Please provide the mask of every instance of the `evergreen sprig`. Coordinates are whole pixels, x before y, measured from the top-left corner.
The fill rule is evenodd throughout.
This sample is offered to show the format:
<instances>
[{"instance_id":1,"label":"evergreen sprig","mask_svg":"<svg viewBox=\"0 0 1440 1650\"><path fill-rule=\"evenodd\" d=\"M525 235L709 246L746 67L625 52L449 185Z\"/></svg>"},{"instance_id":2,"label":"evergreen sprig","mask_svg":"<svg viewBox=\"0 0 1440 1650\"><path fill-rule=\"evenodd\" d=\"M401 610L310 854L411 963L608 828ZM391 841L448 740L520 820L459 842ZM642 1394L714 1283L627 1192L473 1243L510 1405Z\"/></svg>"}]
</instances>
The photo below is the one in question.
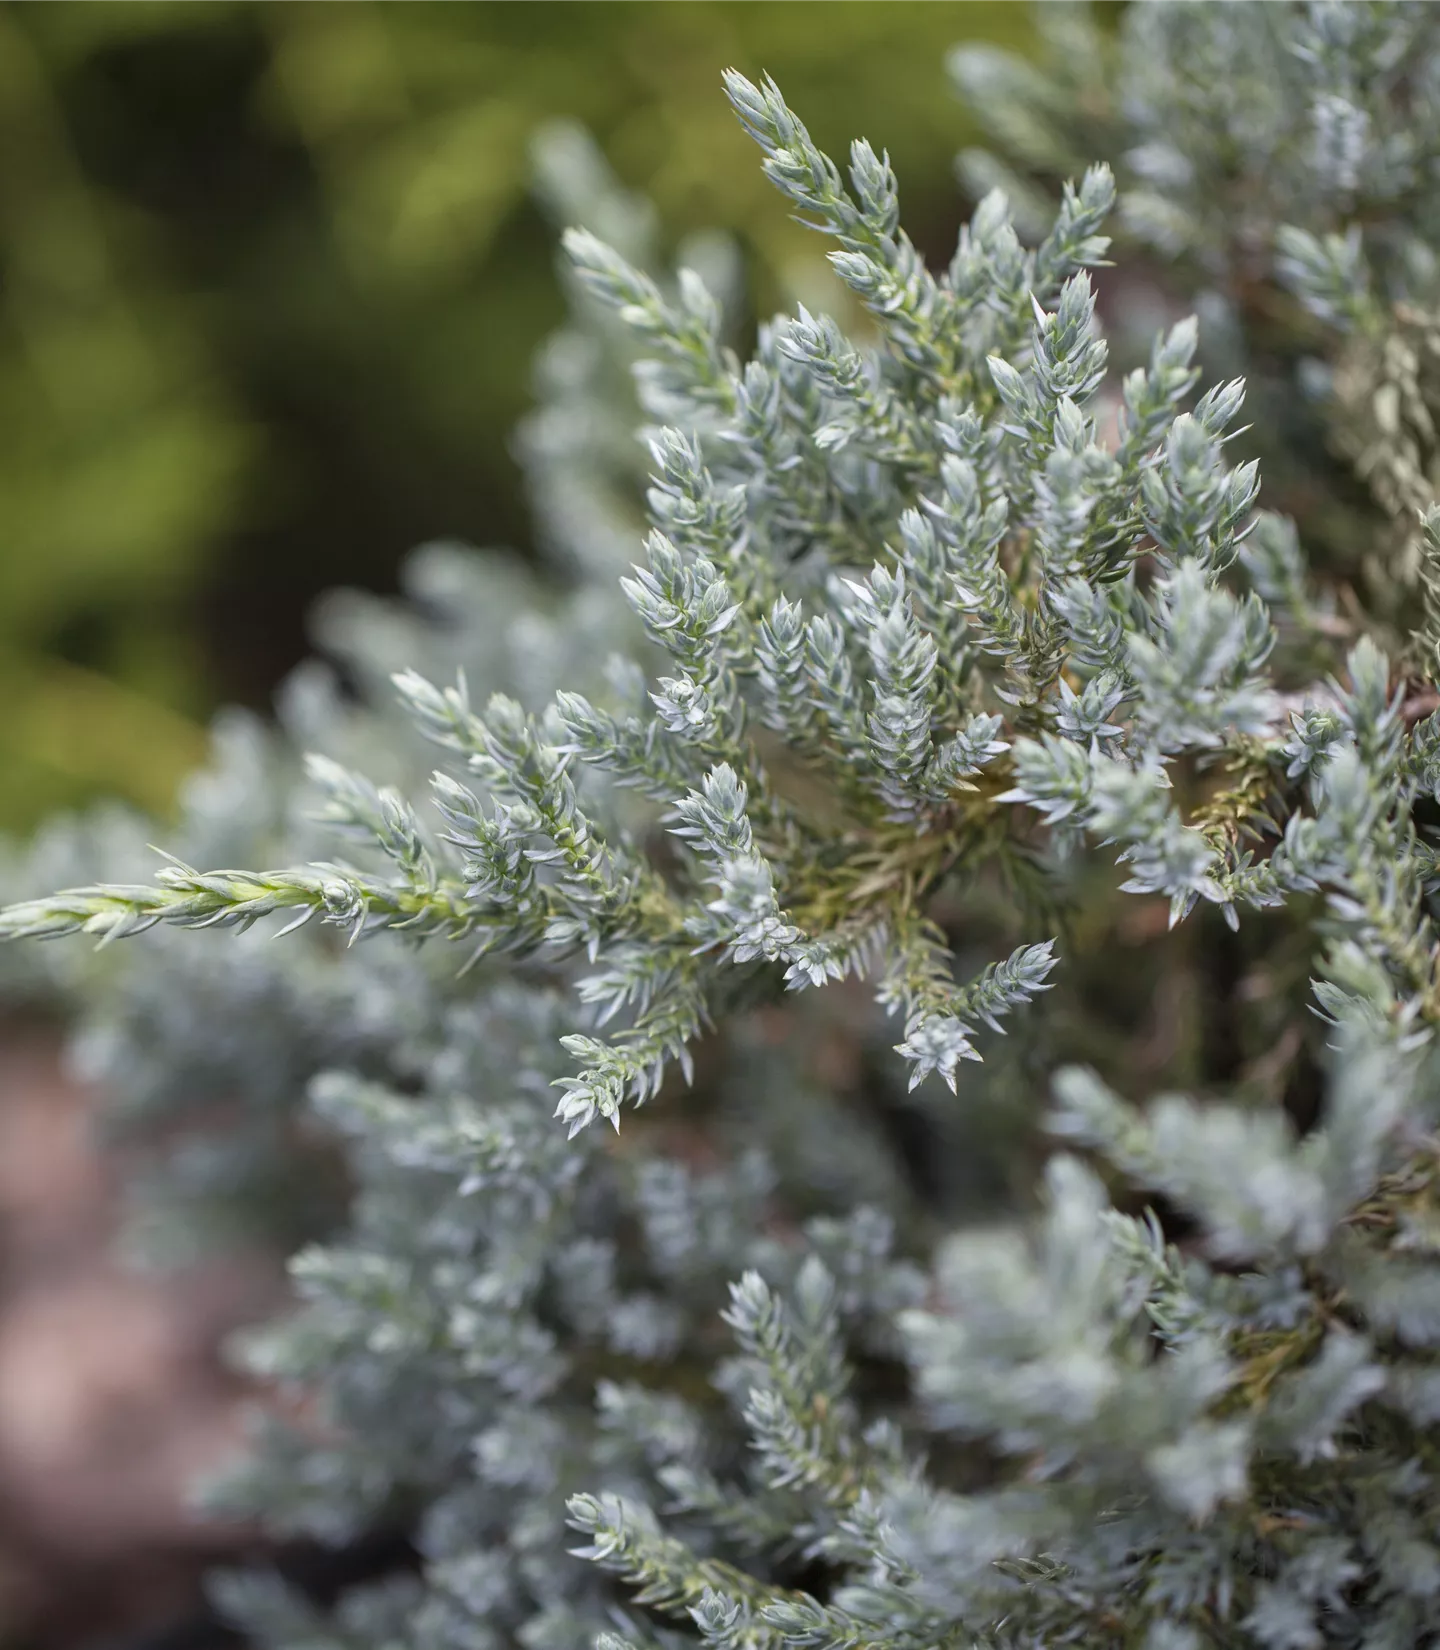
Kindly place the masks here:
<instances>
[{"instance_id":1,"label":"evergreen sprig","mask_svg":"<svg viewBox=\"0 0 1440 1650\"><path fill-rule=\"evenodd\" d=\"M239 1087L254 1153L182 1154L197 1197L239 1203L324 1129L355 1188L345 1216L294 1233L297 1314L248 1338L250 1368L308 1401L271 1412L218 1503L333 1542L402 1522L422 1562L320 1611L262 1576L221 1582L226 1609L275 1646L551 1647L890 1650L1080 1643L1166 1650L1425 1644L1440 1634L1435 1455L1440 1334L1434 808L1440 798L1433 611L1399 636L1308 569L1296 525L1258 510L1258 466L1229 453L1246 388L1230 376L1197 397L1197 324L1170 325L1115 388L1090 276L1106 256L1112 173L1092 166L1043 225L988 192L937 273L904 234L889 160L859 143L842 172L768 83L729 75L726 90L782 195L838 248L831 261L876 322L866 341L805 310L767 326L743 365L704 282L578 229L565 240L583 348L554 368L565 406L601 406L600 369L637 351L650 469L624 532L585 418L532 425L526 450L574 583L515 614L513 568L433 550L411 573L422 605L460 615L452 629L363 603L329 619L368 699L356 707L312 674L286 690L286 740L234 724L187 800L180 863L8 907L6 937L150 935L132 962L75 961L103 1005L81 1045L143 1114ZM1230 143L1332 224L1263 239L1315 315L1369 340L1397 385L1406 363L1376 338L1376 275L1437 244L1421 189L1430 144L1384 104L1427 110L1436 85L1428 21L1413 7L1132 8L1129 115L1153 141L1126 161L1124 221L1226 275L1241 251L1204 190ZM1064 135L1067 87L1012 70L995 74L996 119L1038 168ZM1072 84L1106 62L1078 11L1056 9ZM1439 585L1433 496L1416 505L1425 587ZM583 534L592 519L638 560L627 574ZM198 873L245 850L285 871ZM170 929L236 927L229 952ZM1389 478L1413 493L1428 472L1408 458ZM1308 150L1281 119L1304 97ZM290 746L320 747L301 778Z\"/></svg>"}]
</instances>

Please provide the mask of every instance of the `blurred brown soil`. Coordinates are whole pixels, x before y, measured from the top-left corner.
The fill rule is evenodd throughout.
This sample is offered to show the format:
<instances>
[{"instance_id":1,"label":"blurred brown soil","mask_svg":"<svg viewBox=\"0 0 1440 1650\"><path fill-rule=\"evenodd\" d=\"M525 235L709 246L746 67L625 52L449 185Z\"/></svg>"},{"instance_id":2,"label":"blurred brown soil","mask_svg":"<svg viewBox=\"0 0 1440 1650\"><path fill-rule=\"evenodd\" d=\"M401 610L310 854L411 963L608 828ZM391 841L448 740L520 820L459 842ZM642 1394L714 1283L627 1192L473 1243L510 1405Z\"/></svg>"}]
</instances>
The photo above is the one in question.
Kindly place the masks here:
<instances>
[{"instance_id":1,"label":"blurred brown soil","mask_svg":"<svg viewBox=\"0 0 1440 1650\"><path fill-rule=\"evenodd\" d=\"M113 1255L118 1207L116 1177L91 1136L92 1098L63 1072L55 1035L0 1025L0 1650L79 1650L119 1644L183 1617L196 1606L200 1572L240 1550L246 1532L203 1524L187 1507L186 1488L236 1449L245 1392L220 1361L219 1346L227 1331L273 1306L279 1290L273 1267L234 1259L164 1276L137 1274Z\"/></svg>"}]
</instances>

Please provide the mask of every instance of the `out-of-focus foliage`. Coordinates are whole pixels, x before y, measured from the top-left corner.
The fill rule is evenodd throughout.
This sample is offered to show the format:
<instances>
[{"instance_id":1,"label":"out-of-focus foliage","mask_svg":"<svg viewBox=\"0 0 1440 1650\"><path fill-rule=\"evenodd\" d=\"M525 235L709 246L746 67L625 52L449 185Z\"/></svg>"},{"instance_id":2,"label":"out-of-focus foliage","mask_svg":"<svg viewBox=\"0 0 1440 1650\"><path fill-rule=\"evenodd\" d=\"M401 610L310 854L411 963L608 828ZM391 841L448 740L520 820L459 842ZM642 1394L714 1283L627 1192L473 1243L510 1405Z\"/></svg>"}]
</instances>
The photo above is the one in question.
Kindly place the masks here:
<instances>
[{"instance_id":1,"label":"out-of-focus foliage","mask_svg":"<svg viewBox=\"0 0 1440 1650\"><path fill-rule=\"evenodd\" d=\"M121 3L18 8L0 14L0 406L0 688L0 826L26 826L57 805L108 791L161 810L199 750L193 722L220 693L259 698L301 651L300 616L310 596L336 581L387 586L402 548L439 534L524 544L525 518L505 443L528 399L530 354L559 314L550 230L530 200L534 133L557 116L589 125L625 179L644 188L674 235L717 226L740 232L760 304L835 291L811 236L765 208L764 186L712 88L725 64L774 71L805 103L822 142L869 130L905 173L913 232L943 246L958 221L948 156L974 133L929 68L958 36L1025 44L1029 17L1006 5L198 5Z\"/></svg>"}]
</instances>

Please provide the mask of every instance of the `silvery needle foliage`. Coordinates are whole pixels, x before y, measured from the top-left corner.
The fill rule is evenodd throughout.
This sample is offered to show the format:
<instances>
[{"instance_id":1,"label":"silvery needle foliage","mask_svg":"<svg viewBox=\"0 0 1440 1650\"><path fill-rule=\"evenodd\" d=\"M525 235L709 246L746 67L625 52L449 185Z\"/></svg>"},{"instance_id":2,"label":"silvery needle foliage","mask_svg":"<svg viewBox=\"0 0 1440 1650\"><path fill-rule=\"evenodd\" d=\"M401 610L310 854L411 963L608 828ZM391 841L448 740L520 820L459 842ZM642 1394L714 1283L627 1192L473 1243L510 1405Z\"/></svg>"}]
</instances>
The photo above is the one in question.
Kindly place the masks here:
<instances>
[{"instance_id":1,"label":"silvery needle foliage","mask_svg":"<svg viewBox=\"0 0 1440 1650\"><path fill-rule=\"evenodd\" d=\"M513 557L436 543L414 553L402 570L403 603L340 590L327 598L314 618L315 637L357 691L341 692L329 665L310 660L281 689L277 728L245 713L226 712L215 725L209 763L183 789L178 823L164 827L108 809L80 821L60 820L4 866L5 898L89 875L120 882L150 876L157 839L190 864L284 863L332 852L335 839L303 771L307 751L393 784L424 788L433 750L396 705L389 677L404 664L443 679L463 670L477 692L505 691L541 703L574 659L602 661L630 642L615 573L624 567L640 519L629 474L644 475L627 435L635 417L626 364L633 352L618 323L569 282L570 322L541 352L535 410L520 435L526 478L547 508L541 523L553 577L541 581ZM427 1041L442 1036L448 997L475 988L439 950L372 947L339 961L334 930L314 926L275 946L260 927L224 946L178 929L158 930L140 947L26 947L0 952L0 988L11 1005L40 1002L72 1019L72 1063L105 1093L107 1131L149 1151L145 1170L130 1177L132 1217L126 1239L149 1258L189 1260L200 1247L256 1242L285 1251L334 1224L344 1185L313 1151L319 1137L303 1106L307 1082L318 1070L340 1065L408 1084ZM548 211L599 226L636 261L657 265L653 211L618 186L583 133L556 127L536 138L540 192ZM346 853L368 852L352 833Z\"/></svg>"},{"instance_id":2,"label":"silvery needle foliage","mask_svg":"<svg viewBox=\"0 0 1440 1650\"><path fill-rule=\"evenodd\" d=\"M1121 179L1118 215L1128 242L1160 256L1177 285L1205 305L1213 350L1249 374L1269 480L1296 500L1336 571L1363 573L1372 610L1403 625L1424 558L1416 518L1433 500L1440 472L1439 273L1435 252L1440 229L1440 9L1410 0L1239 0L1225 5L1132 4L1112 31L1087 4L1035 7L1042 62L1038 66L990 47L960 46L949 63L957 89L988 129L997 153L966 150L959 167L970 187L1003 181L1029 217L1045 210L1034 177L1064 178L1082 157L1110 157ZM1351 465L1393 527L1377 536L1343 477ZM1346 464L1330 471L1315 443L1321 429Z\"/></svg>"},{"instance_id":3,"label":"silvery needle foliage","mask_svg":"<svg viewBox=\"0 0 1440 1650\"><path fill-rule=\"evenodd\" d=\"M536 704L402 667L393 679L402 714L440 756L425 793L327 754L310 763L312 805L335 848L281 871L204 871L176 860L148 884L92 886L10 907L0 922L9 937L220 927L369 942L325 967L373 988L336 1012L372 1031L311 1085L311 1108L345 1144L356 1193L346 1231L296 1257L299 1317L250 1337L251 1367L308 1395L296 1421L273 1416L225 1503L334 1540L393 1519L411 1529L423 1566L318 1610L263 1576L227 1580L226 1607L277 1646L771 1647L1422 1645L1440 1632L1434 1440L1440 1319L1431 1025L1439 1013L1425 817L1440 784L1440 734L1364 635L1323 679L1296 686L1274 675L1280 646L1321 633L1294 530L1257 510L1258 473L1226 458L1244 387L1196 384L1194 323L1172 327L1121 386L1113 432L1096 415L1108 363L1089 271L1103 263L1113 183L1103 166L1083 174L1038 245L1022 246L1001 195L986 196L938 275L903 234L889 163L859 142L842 174L771 86L730 75L727 90L780 192L835 245L833 269L870 318L859 340L808 311L769 323L743 366L699 277L662 286L591 232L566 237L575 278L638 338L651 473L644 548L619 587L650 652ZM877 998L917 1094L980 1091L969 1067L1042 1020L1041 994L1085 965L1083 922L961 971L939 917L1000 871L1038 914L1112 862L1130 909L1163 912L1172 936L1311 930L1313 990L1280 1041L1288 1061L1314 1020L1326 1045L1316 1120L1301 1134L1260 1071L1226 1097L1129 1099L1121 1082L1073 1065L1054 1076L1049 1155L1025 1214L943 1236L814 1039L775 1036L777 1004ZM708 1089L702 1039L712 1025L732 1034L729 1075ZM545 635L582 665L582 600ZM1420 531L1440 567L1440 515ZM372 974L371 955L423 960Z\"/></svg>"}]
</instances>

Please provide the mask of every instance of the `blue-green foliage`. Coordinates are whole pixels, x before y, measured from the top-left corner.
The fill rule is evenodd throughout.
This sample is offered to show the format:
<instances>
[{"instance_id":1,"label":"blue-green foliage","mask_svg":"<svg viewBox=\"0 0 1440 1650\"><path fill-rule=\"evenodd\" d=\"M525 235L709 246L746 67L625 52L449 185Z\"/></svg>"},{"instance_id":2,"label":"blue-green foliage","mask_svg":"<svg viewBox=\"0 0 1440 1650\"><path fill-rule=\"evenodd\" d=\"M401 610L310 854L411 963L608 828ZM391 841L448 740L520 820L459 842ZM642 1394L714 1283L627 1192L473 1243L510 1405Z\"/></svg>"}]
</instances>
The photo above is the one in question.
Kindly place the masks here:
<instances>
[{"instance_id":1,"label":"blue-green foliage","mask_svg":"<svg viewBox=\"0 0 1440 1650\"><path fill-rule=\"evenodd\" d=\"M743 363L706 283L578 229L565 238L583 332L556 348L526 449L568 587L532 586L505 563L434 549L414 565L425 618L351 600L327 621L362 690L352 705L316 674L291 684L281 738L238 726L192 795L179 855L150 884L112 881L10 906L6 936L150 934L140 965L97 963L90 1063L125 1078L136 1107L236 1087L270 1169L314 1164L305 1137L338 1142L354 1193L346 1221L296 1256L297 1315L248 1338L250 1367L309 1403L269 1418L218 1502L332 1541L401 1521L424 1563L320 1611L264 1576L223 1580L225 1607L276 1646L759 1647L1421 1645L1440 1633L1432 1426L1440 1412L1433 1022L1440 1016L1429 813L1440 795L1440 722L1396 674L1359 613L1311 581L1293 524L1257 511L1258 468L1226 456L1245 398L1235 380L1198 391L1196 323L1173 325L1113 391L1090 271L1104 262L1112 174L1092 166L1028 248L999 193L982 200L941 274L904 237L889 162L860 142L842 174L771 86L728 76L729 95L782 195L835 243L834 270L870 317L857 336L806 310L770 322ZM650 479L633 569L620 576L624 495L594 422L620 327L634 337ZM1238 1055L1174 1049L1187 1004L1224 988ZM1140 1039L1120 1027L1136 949L1180 991ZM199 870L247 856L281 870Z\"/></svg>"},{"instance_id":2,"label":"blue-green foliage","mask_svg":"<svg viewBox=\"0 0 1440 1650\"><path fill-rule=\"evenodd\" d=\"M1207 357L1249 377L1254 428L1249 444L1263 453L1271 498L1282 495L1329 566L1364 581L1369 608L1399 646L1425 558L1415 519L1432 504L1440 477L1440 343L1434 318L1440 298L1440 188L1440 11L1423 0L1238 0L1224 5L1131 4L1113 32L1084 4L1034 8L1045 51L1040 67L990 46L958 46L950 60L952 81L995 145L962 153L959 172L972 189L1005 186L1024 225L1047 215L1044 192L1099 155L1115 165L1119 182L1118 218L1124 245L1161 262L1163 280L1207 316ZM1393 527L1378 534L1348 473L1351 465ZM1350 463L1332 475L1320 435Z\"/></svg>"}]
</instances>

